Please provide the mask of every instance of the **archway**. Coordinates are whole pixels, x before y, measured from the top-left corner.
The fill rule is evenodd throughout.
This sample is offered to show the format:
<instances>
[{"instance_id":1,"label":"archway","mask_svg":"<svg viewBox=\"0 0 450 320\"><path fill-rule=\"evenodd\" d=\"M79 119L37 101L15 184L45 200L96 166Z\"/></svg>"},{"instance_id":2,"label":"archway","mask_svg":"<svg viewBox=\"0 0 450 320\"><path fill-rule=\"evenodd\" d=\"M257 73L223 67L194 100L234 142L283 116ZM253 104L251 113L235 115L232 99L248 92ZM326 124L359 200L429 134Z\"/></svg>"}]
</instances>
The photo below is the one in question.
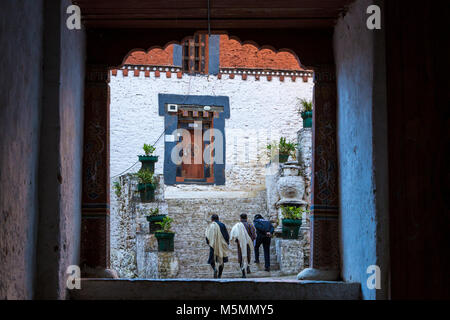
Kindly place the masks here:
<instances>
[{"instance_id":1,"label":"archway","mask_svg":"<svg viewBox=\"0 0 450 320\"><path fill-rule=\"evenodd\" d=\"M316 271L332 271L331 273L325 272L319 272L317 278L325 280L337 279L339 272L338 227L338 206L336 141L336 127L335 123L336 103L336 89L333 64L328 54L323 52L326 37L322 34L312 41L311 35L303 36L313 45L308 45L308 41L296 46L297 51L306 54L311 60L309 65L314 69L314 80L315 84L314 95L313 157L311 231L311 253L310 266ZM109 173L105 165L108 161L109 99L108 68L118 66L110 62L114 60L109 54L103 57L105 64L99 65L99 55L91 58L97 64L88 66L86 80L85 147L83 197L83 211L82 262L89 266L109 267L109 203L110 199L109 190ZM280 42L280 37L275 41L269 33L267 41ZM143 40L136 35L131 38L138 43ZM311 51L318 47L323 47L314 56ZM105 52L118 46L109 44ZM102 35L103 42L108 36ZM96 43L97 50L101 43ZM131 42L129 37L125 42ZM311 277L307 273L306 278Z\"/></svg>"}]
</instances>

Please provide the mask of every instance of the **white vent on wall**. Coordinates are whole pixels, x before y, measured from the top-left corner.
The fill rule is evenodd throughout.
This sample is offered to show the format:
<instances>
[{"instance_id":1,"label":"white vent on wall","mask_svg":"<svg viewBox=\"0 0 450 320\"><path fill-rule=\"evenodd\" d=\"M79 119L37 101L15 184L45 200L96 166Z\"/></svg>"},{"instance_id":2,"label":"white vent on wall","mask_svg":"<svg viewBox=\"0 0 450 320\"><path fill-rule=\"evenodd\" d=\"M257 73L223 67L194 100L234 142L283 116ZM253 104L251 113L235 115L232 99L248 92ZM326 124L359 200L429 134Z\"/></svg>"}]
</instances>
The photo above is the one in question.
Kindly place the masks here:
<instances>
[{"instance_id":1,"label":"white vent on wall","mask_svg":"<svg viewBox=\"0 0 450 320\"><path fill-rule=\"evenodd\" d=\"M178 110L178 105L176 104L168 104L168 112L177 112Z\"/></svg>"},{"instance_id":2,"label":"white vent on wall","mask_svg":"<svg viewBox=\"0 0 450 320\"><path fill-rule=\"evenodd\" d=\"M209 106L204 106L204 108L203 109L207 111L208 111L212 108Z\"/></svg>"}]
</instances>

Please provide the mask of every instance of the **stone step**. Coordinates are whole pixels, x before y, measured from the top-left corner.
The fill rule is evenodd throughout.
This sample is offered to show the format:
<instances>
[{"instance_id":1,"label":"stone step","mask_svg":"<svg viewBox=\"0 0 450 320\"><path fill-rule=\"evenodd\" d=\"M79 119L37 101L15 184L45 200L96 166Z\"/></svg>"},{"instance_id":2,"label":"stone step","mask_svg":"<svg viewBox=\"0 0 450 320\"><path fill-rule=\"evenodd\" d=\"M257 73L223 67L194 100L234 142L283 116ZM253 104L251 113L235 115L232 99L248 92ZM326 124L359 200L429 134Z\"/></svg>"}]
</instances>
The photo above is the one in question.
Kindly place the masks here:
<instances>
[{"instance_id":1,"label":"stone step","mask_svg":"<svg viewBox=\"0 0 450 320\"><path fill-rule=\"evenodd\" d=\"M252 268L257 270L260 271L264 271L265 269L264 261L262 261L258 264L252 264ZM280 265L275 261L271 261L270 265L270 269L273 270L280 270Z\"/></svg>"},{"instance_id":2,"label":"stone step","mask_svg":"<svg viewBox=\"0 0 450 320\"><path fill-rule=\"evenodd\" d=\"M361 298L361 284L355 283L320 281L273 280L269 278L255 279L249 278L245 279L201 279L197 280L191 279L161 280L131 279L81 279L81 289L69 291L70 299L75 300L174 300L307 300L330 299L345 300L350 299L357 300Z\"/></svg>"},{"instance_id":3,"label":"stone step","mask_svg":"<svg viewBox=\"0 0 450 320\"><path fill-rule=\"evenodd\" d=\"M284 274L282 274L280 270L271 270L270 272L262 271L256 271L252 272L249 274L247 274L247 278L270 278L284 276ZM224 279L241 279L242 277L242 273L240 272L226 272L224 271L222 275L223 280ZM203 274L200 275L201 277L195 279L213 279L213 274L211 270L210 272Z\"/></svg>"},{"instance_id":4,"label":"stone step","mask_svg":"<svg viewBox=\"0 0 450 320\"><path fill-rule=\"evenodd\" d=\"M264 277L272 277L281 275L280 267L278 263L271 264L270 272L265 271L264 263L257 264L251 263L250 268L251 272L249 276L257 278ZM226 263L223 273L223 278L241 278L242 274L237 263ZM194 278L199 279L208 279L213 278L213 272L211 266L206 264L200 266L197 270Z\"/></svg>"},{"instance_id":5,"label":"stone step","mask_svg":"<svg viewBox=\"0 0 450 320\"><path fill-rule=\"evenodd\" d=\"M278 277L283 276L283 275L279 269L274 271L272 268L270 272L264 271L254 271L249 274L247 274L247 278L267 278ZM227 279L235 279L240 278L242 277L242 273L238 272L224 272L222 276L222 278ZM211 273L206 277L207 278L211 278Z\"/></svg>"}]
</instances>

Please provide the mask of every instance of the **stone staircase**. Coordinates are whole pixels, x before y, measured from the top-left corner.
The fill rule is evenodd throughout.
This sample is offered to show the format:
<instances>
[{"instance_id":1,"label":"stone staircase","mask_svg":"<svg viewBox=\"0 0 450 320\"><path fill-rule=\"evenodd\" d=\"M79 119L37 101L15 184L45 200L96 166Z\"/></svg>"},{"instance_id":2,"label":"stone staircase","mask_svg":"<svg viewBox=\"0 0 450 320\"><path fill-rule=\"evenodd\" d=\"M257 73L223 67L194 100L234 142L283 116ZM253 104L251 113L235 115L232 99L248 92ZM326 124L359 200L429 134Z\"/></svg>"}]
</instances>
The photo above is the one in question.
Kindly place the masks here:
<instances>
[{"instance_id":1,"label":"stone staircase","mask_svg":"<svg viewBox=\"0 0 450 320\"><path fill-rule=\"evenodd\" d=\"M194 199L190 198L168 199L164 200L165 207L163 211L173 218L172 229L175 233L174 244L174 252L165 254L157 252L157 242L153 235L148 235L148 223L140 211L145 212L144 205L140 204L136 220L140 231L136 235L136 244L137 278L172 278L195 279L213 279L212 267L206 263L209 255L209 247L206 243L205 236L205 230L210 222L211 213L218 213L221 221L226 225L229 233L235 223L239 222L239 215L245 212L251 217L257 213L265 214L265 204L263 192L254 198L205 198ZM282 273L277 255L276 239L272 239L270 250L271 265L270 272L264 271L264 252L262 244L259 250L259 264L254 263L255 258L253 252L250 265L251 272L246 278L269 278L292 275L284 269ZM229 262L225 264L225 268L222 277L226 279L242 279L242 273L238 264L237 251L237 245L231 242L230 247ZM161 202L159 208L164 208Z\"/></svg>"},{"instance_id":2,"label":"stone staircase","mask_svg":"<svg viewBox=\"0 0 450 320\"><path fill-rule=\"evenodd\" d=\"M251 217L257 213L265 214L265 202L264 193L262 192L254 198L231 198L187 199L170 199L166 200L168 205L168 214L174 218L173 229L176 233L175 240L175 250L179 263L179 272L177 278L211 279L213 276L212 268L207 263L209 252L209 248L206 243L204 233L207 226L210 222L210 217L212 213L216 213L220 215L220 219L227 227L229 233L233 225L239 221L239 215L245 212ZM254 264L254 254L252 254L251 269L252 273L247 277L269 277L278 276L280 268L277 261L275 244L272 240L271 249L271 272L264 271L264 265L263 246L260 247L260 264ZM229 262L225 264L225 267L222 278L241 278L242 274L239 267L237 256L237 247L235 243L230 243L230 249Z\"/></svg>"},{"instance_id":3,"label":"stone staircase","mask_svg":"<svg viewBox=\"0 0 450 320\"><path fill-rule=\"evenodd\" d=\"M274 241L272 241L270 249L270 272L265 271L264 262L264 257L262 245L260 248L260 263L254 263L254 256L253 254L250 266L251 273L247 275L247 278L268 278L284 276L280 270L280 266L277 260L275 245ZM229 257L229 262L225 264L225 267L221 278L228 279L241 278L242 276L237 259L237 253L233 256ZM198 271L195 277L196 278L210 279L213 278L213 274L211 266L207 264L201 264L201 270Z\"/></svg>"}]
</instances>

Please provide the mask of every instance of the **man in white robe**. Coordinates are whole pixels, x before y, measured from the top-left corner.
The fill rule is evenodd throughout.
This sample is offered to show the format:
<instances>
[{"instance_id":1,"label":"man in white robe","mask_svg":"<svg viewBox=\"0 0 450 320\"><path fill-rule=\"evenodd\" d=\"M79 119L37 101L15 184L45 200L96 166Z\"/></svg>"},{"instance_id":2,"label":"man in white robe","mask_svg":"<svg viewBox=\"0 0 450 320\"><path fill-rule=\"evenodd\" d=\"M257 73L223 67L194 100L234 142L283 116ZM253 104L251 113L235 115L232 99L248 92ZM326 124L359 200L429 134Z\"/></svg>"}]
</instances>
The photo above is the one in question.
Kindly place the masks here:
<instances>
[{"instance_id":1,"label":"man in white robe","mask_svg":"<svg viewBox=\"0 0 450 320\"><path fill-rule=\"evenodd\" d=\"M240 266L242 273L242 278L246 278L247 269L249 266L248 257L254 249L253 241L249 234L248 230L242 221L234 225L231 231L231 241L235 241L241 254L240 258Z\"/></svg>"},{"instance_id":2,"label":"man in white robe","mask_svg":"<svg viewBox=\"0 0 450 320\"><path fill-rule=\"evenodd\" d=\"M213 269L214 273L214 278L221 278L224 267L224 263L228 261L228 256L229 250L228 246L229 242L229 236L226 227L223 223L219 221L219 215L213 214L211 218L211 224L207 228L205 232L206 240L207 243L210 247L210 252L208 262ZM216 265L219 265L218 269L217 270Z\"/></svg>"}]
</instances>

